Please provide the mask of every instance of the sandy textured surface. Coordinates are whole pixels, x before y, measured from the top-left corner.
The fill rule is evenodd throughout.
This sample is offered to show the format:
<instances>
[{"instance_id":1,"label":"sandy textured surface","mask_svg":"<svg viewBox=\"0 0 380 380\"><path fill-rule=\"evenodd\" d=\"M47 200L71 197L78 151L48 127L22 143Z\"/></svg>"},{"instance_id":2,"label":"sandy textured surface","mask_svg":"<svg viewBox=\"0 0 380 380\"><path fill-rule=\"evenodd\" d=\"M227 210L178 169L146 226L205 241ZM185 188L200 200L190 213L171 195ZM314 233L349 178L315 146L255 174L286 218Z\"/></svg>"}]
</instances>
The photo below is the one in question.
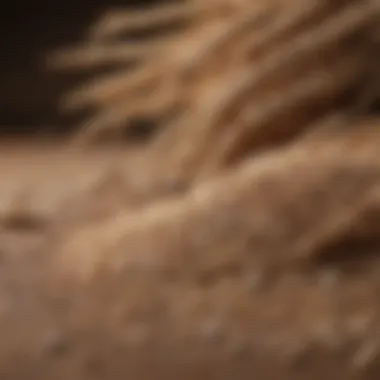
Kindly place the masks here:
<instances>
[{"instance_id":1,"label":"sandy textured surface","mask_svg":"<svg viewBox=\"0 0 380 380\"><path fill-rule=\"evenodd\" d=\"M5 379L172 379L177 378L226 379L259 377L263 379L377 379L379 375L380 332L379 275L380 162L379 157L380 138L376 125L365 126L359 131L309 139L255 159L235 171L204 183L184 194L138 206L123 198L124 211L110 217L97 210L97 218L89 217L100 203L115 208L119 184L128 182L128 170L113 172L108 192L103 190L110 168L134 158L132 153L93 150L85 152L57 146L9 146L2 149L0 164L3 213L1 235L0 329L3 338L0 343L0 376ZM24 208L6 205L15 193L14 188L24 189ZM93 208L82 208L84 199L92 199ZM69 205L78 212L66 212Z\"/></svg>"}]
</instances>

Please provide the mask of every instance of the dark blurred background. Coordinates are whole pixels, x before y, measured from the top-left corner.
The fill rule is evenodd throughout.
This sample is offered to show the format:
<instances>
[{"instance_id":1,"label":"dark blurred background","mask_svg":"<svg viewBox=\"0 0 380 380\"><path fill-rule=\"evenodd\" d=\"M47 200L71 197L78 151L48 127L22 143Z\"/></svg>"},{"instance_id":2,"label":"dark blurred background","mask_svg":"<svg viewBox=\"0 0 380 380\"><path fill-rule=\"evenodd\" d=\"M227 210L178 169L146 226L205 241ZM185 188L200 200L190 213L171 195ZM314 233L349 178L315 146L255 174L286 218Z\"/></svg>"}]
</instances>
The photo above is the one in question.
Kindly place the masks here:
<instances>
[{"instance_id":1,"label":"dark blurred background","mask_svg":"<svg viewBox=\"0 0 380 380\"><path fill-rule=\"evenodd\" d=\"M75 118L60 113L57 106L57 102L64 92L85 78L83 73L74 73L53 72L45 69L43 63L43 58L47 52L69 44L79 42L89 25L93 22L109 7L122 5L130 7L145 5L151 5L158 2L154 0L135 1L127 0L94 0L86 2L53 2L45 0L40 0L21 4L17 2L6 2L0 14L0 42L1 46L0 75L0 134L20 134L62 132L69 125L75 124Z\"/></svg>"}]
</instances>

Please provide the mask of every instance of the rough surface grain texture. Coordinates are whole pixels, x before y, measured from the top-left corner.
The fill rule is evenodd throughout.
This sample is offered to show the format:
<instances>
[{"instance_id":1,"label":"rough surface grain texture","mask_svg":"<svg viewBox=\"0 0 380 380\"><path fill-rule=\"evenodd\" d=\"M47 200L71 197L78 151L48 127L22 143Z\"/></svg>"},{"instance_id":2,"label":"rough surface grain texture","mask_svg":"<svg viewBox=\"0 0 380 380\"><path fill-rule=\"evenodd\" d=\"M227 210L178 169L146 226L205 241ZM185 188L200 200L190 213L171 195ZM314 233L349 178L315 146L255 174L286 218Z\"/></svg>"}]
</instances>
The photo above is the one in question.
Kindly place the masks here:
<instances>
[{"instance_id":1,"label":"rough surface grain texture","mask_svg":"<svg viewBox=\"0 0 380 380\"><path fill-rule=\"evenodd\" d=\"M4 338L0 344L0 374L2 378L19 379L113 378L118 379L186 378L223 379L260 377L271 379L317 379L324 375L342 379L376 379L379 374L379 261L380 175L378 122L367 122L351 133L343 132L306 140L247 162L238 169L199 185L187 194L124 211L120 215L77 224L66 223L58 210L67 197L83 190L83 183L71 167L73 182L67 190L51 191L57 199L48 223L36 224L20 223L23 218L3 218L1 237L2 262L0 327ZM89 172L90 166L83 158L76 161L76 170ZM66 152L61 152L47 165L51 172ZM94 197L94 204L106 200L103 192ZM98 166L91 178L104 170ZM50 188L58 180L50 176ZM95 157L86 160L96 165Z\"/></svg>"},{"instance_id":2,"label":"rough surface grain texture","mask_svg":"<svg viewBox=\"0 0 380 380\"><path fill-rule=\"evenodd\" d=\"M75 142L88 142L102 130L145 129L135 118L149 119L155 132L136 147L51 145L10 145L0 152L0 378L14 380L198 379L329 380L377 380L380 376L380 182L379 53L379 4L378 0L296 1L190 1L164 2L153 8L136 11L117 9L100 19L80 49L58 53L49 63L87 67L105 64L122 65L120 74L104 80L98 79L68 98L70 106L97 105L96 116L73 137ZM137 45L135 38L146 41Z\"/></svg>"}]
</instances>

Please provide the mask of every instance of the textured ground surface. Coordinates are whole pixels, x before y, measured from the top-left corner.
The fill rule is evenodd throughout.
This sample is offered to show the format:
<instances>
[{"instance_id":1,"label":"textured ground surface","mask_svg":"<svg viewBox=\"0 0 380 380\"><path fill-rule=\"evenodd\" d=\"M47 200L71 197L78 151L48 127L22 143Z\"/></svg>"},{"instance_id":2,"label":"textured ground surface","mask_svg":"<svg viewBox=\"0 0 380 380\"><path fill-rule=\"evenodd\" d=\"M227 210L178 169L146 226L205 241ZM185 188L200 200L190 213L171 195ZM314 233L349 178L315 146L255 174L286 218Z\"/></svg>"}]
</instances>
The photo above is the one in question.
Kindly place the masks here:
<instances>
[{"instance_id":1,"label":"textured ground surface","mask_svg":"<svg viewBox=\"0 0 380 380\"><path fill-rule=\"evenodd\" d=\"M9 143L2 146L0 155L1 207L0 354L0 376L5 379L178 379L249 379L257 376L263 379L377 379L379 375L380 329L378 238L380 171L378 132L362 127L363 132L308 141L253 161L230 175L216 179L179 198L140 208L120 195L130 170L136 175L137 168L132 153L95 149L85 152L57 145ZM127 206L122 214L107 221L103 216L121 205ZM122 162L123 174L117 170Z\"/></svg>"}]
</instances>

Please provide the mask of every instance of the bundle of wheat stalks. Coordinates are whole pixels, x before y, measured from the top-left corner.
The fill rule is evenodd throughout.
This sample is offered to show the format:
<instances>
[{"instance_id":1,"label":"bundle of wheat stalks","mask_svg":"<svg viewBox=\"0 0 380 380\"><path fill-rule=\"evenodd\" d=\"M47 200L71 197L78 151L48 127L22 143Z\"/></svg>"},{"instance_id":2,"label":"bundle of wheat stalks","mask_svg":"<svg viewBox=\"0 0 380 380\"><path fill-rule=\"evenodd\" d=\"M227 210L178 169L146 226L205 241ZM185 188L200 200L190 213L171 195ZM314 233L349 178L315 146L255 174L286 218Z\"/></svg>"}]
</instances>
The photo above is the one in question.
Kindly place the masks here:
<instances>
[{"instance_id":1,"label":"bundle of wheat stalks","mask_svg":"<svg viewBox=\"0 0 380 380\"><path fill-rule=\"evenodd\" d=\"M162 287L166 317L179 329L184 317L199 307L195 298L185 307L178 292L194 292L201 286L210 286L216 291L227 281L241 279L239 306L233 301L219 309L211 294L203 295L216 313L221 313L231 331L244 322L232 309L256 310L255 318L244 326L264 324L264 312L284 284L274 279L274 290L252 306L243 280L253 276L283 278L296 271L301 278L317 262L329 263L340 270L346 259L371 259L367 271L373 270L380 241L380 120L378 116L380 89L380 4L378 0L301 0L283 1L190 0L160 5L156 8L107 14L91 30L84 46L54 55L54 64L79 68L114 64L115 72L82 87L65 99L65 107L93 106L96 115L84 124L74 139L83 143L92 142L98 137L136 127L135 120L150 120L154 130L143 147L133 178L128 178L131 196L115 216L71 230L57 258L59 270L81 282L92 283L105 275L115 281L131 272L151 268L142 281L153 290L158 280L170 287L175 281L178 295L170 297ZM289 328L302 313L290 322L287 316L296 306L279 302L274 325ZM289 285L294 302L307 309L313 302L303 290ZM308 320L302 331L315 331L316 325ZM136 43L131 36L144 33L145 39ZM365 326L359 334L365 341L368 333ZM321 295L321 284L309 291ZM341 323L347 322L352 315L343 313ZM334 314L325 304L324 316ZM341 292L348 287L342 279ZM315 324L322 317L316 311ZM360 317L367 313L359 307Z\"/></svg>"}]
</instances>

